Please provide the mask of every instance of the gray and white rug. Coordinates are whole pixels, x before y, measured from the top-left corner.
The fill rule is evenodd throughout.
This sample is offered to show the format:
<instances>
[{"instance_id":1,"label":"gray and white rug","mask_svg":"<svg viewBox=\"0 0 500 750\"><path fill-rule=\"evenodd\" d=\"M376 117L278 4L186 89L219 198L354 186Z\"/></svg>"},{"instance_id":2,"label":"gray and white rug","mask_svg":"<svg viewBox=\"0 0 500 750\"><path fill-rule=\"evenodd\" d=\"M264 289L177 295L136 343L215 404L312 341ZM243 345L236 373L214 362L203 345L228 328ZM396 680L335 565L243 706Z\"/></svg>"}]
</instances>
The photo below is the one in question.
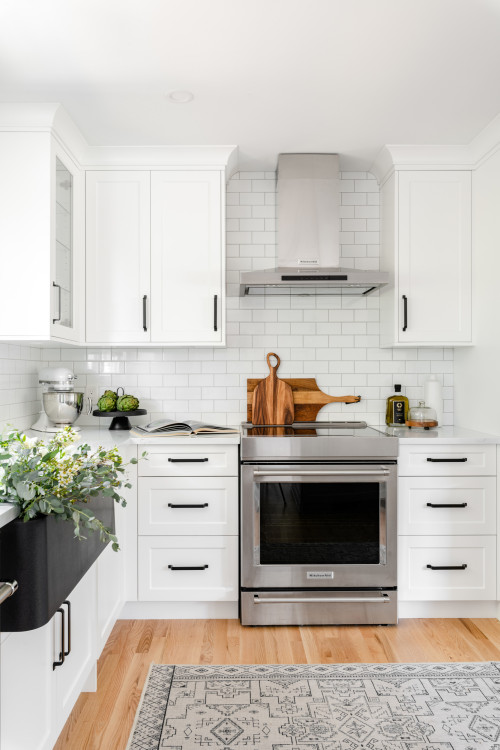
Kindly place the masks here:
<instances>
[{"instance_id":1,"label":"gray and white rug","mask_svg":"<svg viewBox=\"0 0 500 750\"><path fill-rule=\"evenodd\" d=\"M152 665L129 741L128 750L252 750L500 750L500 663L480 663L377 664L200 666Z\"/></svg>"}]
</instances>

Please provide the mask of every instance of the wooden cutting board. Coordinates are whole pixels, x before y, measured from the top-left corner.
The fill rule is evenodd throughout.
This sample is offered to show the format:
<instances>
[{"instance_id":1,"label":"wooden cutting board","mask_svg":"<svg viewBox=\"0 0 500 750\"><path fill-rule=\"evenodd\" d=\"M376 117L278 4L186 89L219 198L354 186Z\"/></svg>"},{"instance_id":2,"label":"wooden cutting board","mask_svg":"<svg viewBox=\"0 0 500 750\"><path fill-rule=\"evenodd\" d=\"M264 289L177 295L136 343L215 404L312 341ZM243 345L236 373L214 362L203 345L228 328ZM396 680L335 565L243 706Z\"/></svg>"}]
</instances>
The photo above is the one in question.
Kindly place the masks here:
<instances>
[{"instance_id":1,"label":"wooden cutting board","mask_svg":"<svg viewBox=\"0 0 500 750\"><path fill-rule=\"evenodd\" d=\"M329 396L320 390L314 378L291 378L280 381L291 387L294 407L294 422L306 422L315 421L321 408L327 404L336 402L355 403L361 400L361 396ZM254 414L254 393L261 380L257 379L247 379L247 420L255 424L263 424L256 421Z\"/></svg>"},{"instance_id":2,"label":"wooden cutting board","mask_svg":"<svg viewBox=\"0 0 500 750\"><path fill-rule=\"evenodd\" d=\"M276 376L280 363L280 358L274 353L268 353L267 358L270 374L263 380L257 380L253 392L253 411L252 418L253 424L262 425L290 425L294 420L294 401L290 385ZM270 357L275 357L277 362L275 366L271 365Z\"/></svg>"}]
</instances>

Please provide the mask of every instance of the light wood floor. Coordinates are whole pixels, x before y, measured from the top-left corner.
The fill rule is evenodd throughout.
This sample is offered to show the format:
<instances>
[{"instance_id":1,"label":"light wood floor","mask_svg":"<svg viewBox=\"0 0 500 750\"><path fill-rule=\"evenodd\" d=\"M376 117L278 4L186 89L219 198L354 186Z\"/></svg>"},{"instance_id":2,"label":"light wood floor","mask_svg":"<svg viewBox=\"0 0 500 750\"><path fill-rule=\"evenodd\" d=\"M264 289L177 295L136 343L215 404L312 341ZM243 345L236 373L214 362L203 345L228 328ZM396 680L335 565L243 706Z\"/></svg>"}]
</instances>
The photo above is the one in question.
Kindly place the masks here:
<instances>
[{"instance_id":1,"label":"light wood floor","mask_svg":"<svg viewBox=\"0 0 500 750\"><path fill-rule=\"evenodd\" d=\"M495 619L404 619L395 627L362 626L286 627L244 628L235 620L120 620L115 626L98 664L98 692L81 695L59 738L54 750L123 750L126 745L149 666L153 663L176 664L199 664L400 662L500 661L500 622Z\"/></svg>"}]
</instances>

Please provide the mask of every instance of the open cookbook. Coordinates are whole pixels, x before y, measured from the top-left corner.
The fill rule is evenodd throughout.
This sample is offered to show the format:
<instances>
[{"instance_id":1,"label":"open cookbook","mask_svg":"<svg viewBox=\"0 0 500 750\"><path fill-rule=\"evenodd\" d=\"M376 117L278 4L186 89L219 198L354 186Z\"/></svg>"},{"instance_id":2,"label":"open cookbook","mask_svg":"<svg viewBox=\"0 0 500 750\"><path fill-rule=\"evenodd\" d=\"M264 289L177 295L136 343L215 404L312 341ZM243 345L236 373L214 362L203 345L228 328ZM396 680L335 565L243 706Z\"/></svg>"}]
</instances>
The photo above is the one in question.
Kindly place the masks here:
<instances>
[{"instance_id":1,"label":"open cookbook","mask_svg":"<svg viewBox=\"0 0 500 750\"><path fill-rule=\"evenodd\" d=\"M144 426L135 426L130 430L130 434L137 437L156 436L175 436L205 434L238 434L238 429L207 424L196 420L186 420L182 422L167 418L156 420Z\"/></svg>"}]
</instances>

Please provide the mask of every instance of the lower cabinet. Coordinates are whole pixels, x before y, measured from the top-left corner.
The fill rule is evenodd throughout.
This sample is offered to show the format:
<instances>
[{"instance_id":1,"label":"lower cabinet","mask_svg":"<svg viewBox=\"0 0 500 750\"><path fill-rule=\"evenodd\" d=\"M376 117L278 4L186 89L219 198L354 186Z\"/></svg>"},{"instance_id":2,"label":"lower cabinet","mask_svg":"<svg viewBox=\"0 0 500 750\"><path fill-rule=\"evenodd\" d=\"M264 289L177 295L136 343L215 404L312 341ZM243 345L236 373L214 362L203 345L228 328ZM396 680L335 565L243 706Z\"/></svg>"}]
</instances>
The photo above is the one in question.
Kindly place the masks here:
<instances>
[{"instance_id":1,"label":"lower cabinet","mask_svg":"<svg viewBox=\"0 0 500 750\"><path fill-rule=\"evenodd\" d=\"M0 750L51 750L89 677L123 605L123 552L115 553L110 544L77 585L50 621L43 627L31 631L3 634L0 647Z\"/></svg>"},{"instance_id":2,"label":"lower cabinet","mask_svg":"<svg viewBox=\"0 0 500 750\"><path fill-rule=\"evenodd\" d=\"M7 634L1 644L0 675L1 705L0 732L0 748L7 750L48 750L53 747L62 728L95 663L96 569L95 564L79 583L48 624L33 631Z\"/></svg>"},{"instance_id":3,"label":"lower cabinet","mask_svg":"<svg viewBox=\"0 0 500 750\"><path fill-rule=\"evenodd\" d=\"M474 444L429 445L422 440L422 444L401 444L398 462L398 602L493 602L497 600L496 581L496 527L497 507L496 450L494 445Z\"/></svg>"},{"instance_id":4,"label":"lower cabinet","mask_svg":"<svg viewBox=\"0 0 500 750\"><path fill-rule=\"evenodd\" d=\"M238 446L188 440L152 447L148 461L139 464L138 493L138 601L189 602L233 602L238 600Z\"/></svg>"}]
</instances>

